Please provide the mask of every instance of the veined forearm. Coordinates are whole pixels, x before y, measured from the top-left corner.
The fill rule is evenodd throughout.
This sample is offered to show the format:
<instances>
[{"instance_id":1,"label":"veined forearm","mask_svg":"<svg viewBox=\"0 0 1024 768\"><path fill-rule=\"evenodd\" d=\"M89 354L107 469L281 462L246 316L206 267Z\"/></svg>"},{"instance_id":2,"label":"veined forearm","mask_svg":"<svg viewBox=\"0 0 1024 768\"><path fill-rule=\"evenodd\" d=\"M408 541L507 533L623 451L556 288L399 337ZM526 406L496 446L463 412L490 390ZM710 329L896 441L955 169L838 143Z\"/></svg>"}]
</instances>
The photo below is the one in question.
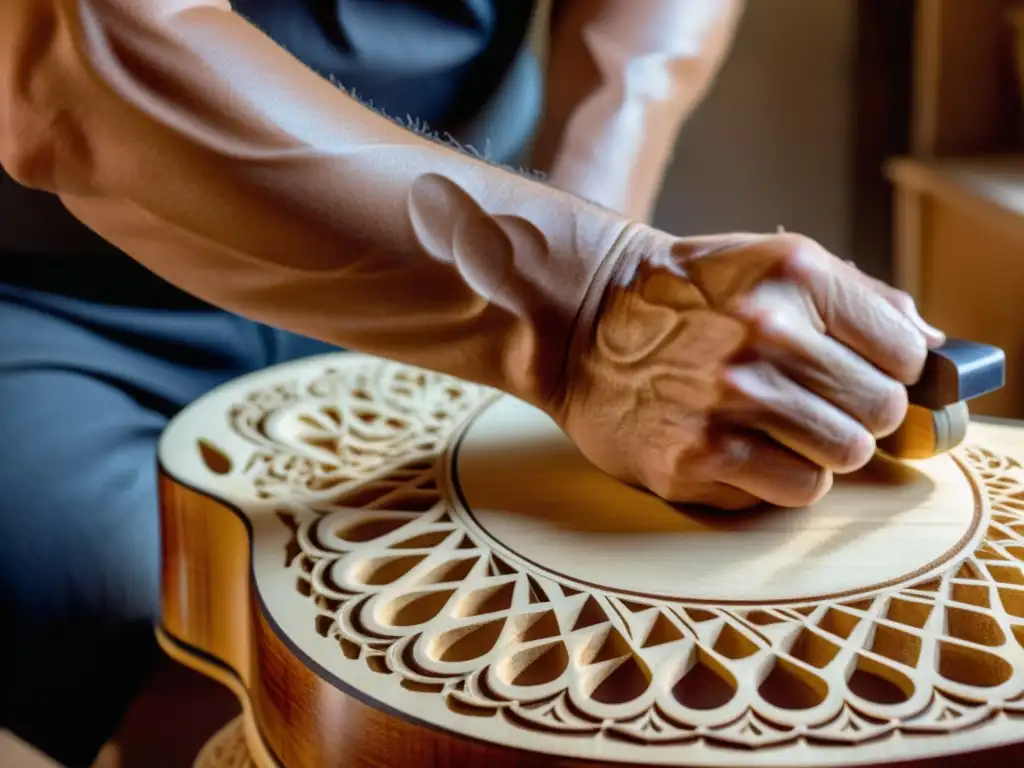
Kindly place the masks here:
<instances>
[{"instance_id":1,"label":"veined forearm","mask_svg":"<svg viewBox=\"0 0 1024 768\"><path fill-rule=\"evenodd\" d=\"M554 383L576 313L605 256L615 251L626 222L574 197L472 158L401 128L363 106L303 66L221 2L197 0L7 0L0 8L0 162L23 183L59 194L73 214L156 273L205 300L248 317L326 341L472 379L536 401Z\"/></svg>"},{"instance_id":2,"label":"veined forearm","mask_svg":"<svg viewBox=\"0 0 1024 768\"><path fill-rule=\"evenodd\" d=\"M650 219L680 128L705 95L726 55L744 6L744 0L556 0L551 29L547 110L537 142L536 164L548 171L552 185L587 197L640 222Z\"/></svg>"}]
</instances>

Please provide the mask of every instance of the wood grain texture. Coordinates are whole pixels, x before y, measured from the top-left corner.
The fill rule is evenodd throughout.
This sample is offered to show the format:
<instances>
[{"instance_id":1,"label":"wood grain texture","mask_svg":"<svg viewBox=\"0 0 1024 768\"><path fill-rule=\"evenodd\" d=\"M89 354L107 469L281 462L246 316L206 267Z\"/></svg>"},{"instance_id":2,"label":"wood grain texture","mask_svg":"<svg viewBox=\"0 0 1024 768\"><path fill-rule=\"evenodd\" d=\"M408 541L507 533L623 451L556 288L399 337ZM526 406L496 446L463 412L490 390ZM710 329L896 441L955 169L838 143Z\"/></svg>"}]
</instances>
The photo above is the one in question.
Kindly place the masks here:
<instances>
[{"instance_id":1,"label":"wood grain texture","mask_svg":"<svg viewBox=\"0 0 1024 768\"><path fill-rule=\"evenodd\" d=\"M1013 31L1008 14L1015 0L917 0L911 152L918 157L936 157L1004 151L1017 144L1015 132L1020 103L1013 56Z\"/></svg>"},{"instance_id":2,"label":"wood grain texture","mask_svg":"<svg viewBox=\"0 0 1024 768\"><path fill-rule=\"evenodd\" d=\"M249 621L236 627L235 637L199 634L172 634L167 623L163 628L165 650L177 660L232 687L244 705L250 760L259 768L388 768L399 765L421 768L451 768L473 766L504 768L609 768L616 763L560 759L475 742L412 723L404 716L379 710L360 701L361 693L346 691L285 642L256 603L251 605ZM208 598L225 609L237 598L237 580L210 566L210 560L224 555L237 556L249 548L248 537L209 538L203 555L190 548L166 553L192 571L209 574L209 581L193 580L188 594L203 604ZM206 516L232 522L224 526L205 526L201 535L232 529L238 513L163 476L162 483L167 503L202 509ZM1024 749L1013 745L963 754L944 755L928 760L901 762L906 767L965 768L990 760L1015 760L1024 758ZM250 637L256 648L256 663L250 673L230 663L231 651L242 635ZM205 620L201 610L195 620L178 624L178 628L202 626ZM193 524L197 518L190 515L178 519ZM179 603L173 610L190 617ZM632 763L633 768L644 768L642 763ZM240 683L248 676L252 684Z\"/></svg>"},{"instance_id":3,"label":"wood grain texture","mask_svg":"<svg viewBox=\"0 0 1024 768\"><path fill-rule=\"evenodd\" d=\"M965 760L1012 759L1024 717L1024 511L1015 500L1024 489L1022 434L1018 428L978 423L953 455L898 466L884 462L836 494L831 508L725 516L670 508L638 491L603 485L529 407L445 377L356 355L337 355L270 369L213 392L174 419L161 442L165 612L161 641L172 655L228 685L242 700L250 755L260 768L661 765L751 766L884 764L961 765Z\"/></svg>"},{"instance_id":4,"label":"wood grain texture","mask_svg":"<svg viewBox=\"0 0 1024 768\"><path fill-rule=\"evenodd\" d=\"M895 186L893 281L911 295L928 321L953 336L961 336L1002 347L1008 356L1007 386L972 403L972 413L1017 418L1024 417L1017 363L1024 343L1024 325L1016 308L1019 301L1020 244L1024 241L1024 204L1020 195L1022 90L1016 57L1015 0L980 0L971 3L952 0L916 0L910 156L889 162L886 173Z\"/></svg>"},{"instance_id":5,"label":"wood grain texture","mask_svg":"<svg viewBox=\"0 0 1024 768\"><path fill-rule=\"evenodd\" d=\"M852 167L853 179L852 199L851 256L860 268L887 282L891 282L893 245L891 238L894 217L893 204L894 192L881 170L888 159L909 152L914 27L916 7L914 0L855 0L856 34L853 73L855 106L852 117L855 121Z\"/></svg>"},{"instance_id":6,"label":"wood grain texture","mask_svg":"<svg viewBox=\"0 0 1024 768\"><path fill-rule=\"evenodd\" d=\"M966 436L970 418L969 410L966 403L960 402L939 410L934 410L911 405L903 424L896 432L878 441L878 448L891 456L906 460L915 460L926 459L949 451L961 444Z\"/></svg>"},{"instance_id":7,"label":"wood grain texture","mask_svg":"<svg viewBox=\"0 0 1024 768\"><path fill-rule=\"evenodd\" d=\"M1024 179L1024 165L1018 156L929 162L907 159L892 163L890 173L902 202L897 230L899 287L912 291L925 318L952 336L967 338L1001 347L1006 353L1006 386L971 403L972 414L1024 418L1024 384L1019 363L1024 352L1024 315L1019 311L1020 286L1024 284L1024 262L1018 257L1024 241L1024 205L1019 192L1019 182Z\"/></svg>"},{"instance_id":8,"label":"wood grain texture","mask_svg":"<svg viewBox=\"0 0 1024 768\"><path fill-rule=\"evenodd\" d=\"M280 630L268 618L257 596L247 601L239 591L239 580L250 584L247 566L231 572L215 564L225 558L237 563L247 561L251 540L238 512L161 474L163 509L172 510L164 529L174 543L165 548L166 573L189 574L164 602L163 646L175 659L230 685L240 697L263 747L254 759L261 768L391 768L397 766L451 768L476 765L515 768L538 766L589 768L602 764L575 760L544 759L532 754L451 735L415 722L409 716L383 710L366 703L370 693L347 689L281 637ZM207 605L225 611L244 609L247 619L220 632L212 631ZM249 669L239 660L251 657L254 663ZM174 587L173 578L165 578L164 587Z\"/></svg>"}]
</instances>

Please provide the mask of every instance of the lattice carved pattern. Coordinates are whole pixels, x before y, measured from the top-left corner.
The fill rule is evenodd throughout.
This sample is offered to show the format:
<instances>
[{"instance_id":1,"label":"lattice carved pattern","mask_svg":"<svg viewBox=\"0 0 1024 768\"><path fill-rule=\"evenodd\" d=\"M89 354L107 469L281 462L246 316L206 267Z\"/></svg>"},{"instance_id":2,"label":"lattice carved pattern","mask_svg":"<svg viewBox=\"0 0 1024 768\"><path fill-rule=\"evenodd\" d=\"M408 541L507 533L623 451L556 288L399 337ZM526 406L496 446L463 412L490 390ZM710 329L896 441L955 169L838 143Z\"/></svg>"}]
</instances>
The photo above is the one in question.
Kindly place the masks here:
<instances>
[{"instance_id":1,"label":"lattice carved pattern","mask_svg":"<svg viewBox=\"0 0 1024 768\"><path fill-rule=\"evenodd\" d=\"M297 590L318 607L317 630L351 664L364 665L424 697L442 697L446 706L468 718L503 718L523 728L583 736L603 734L645 743L705 742L746 749L803 740L851 745L903 733L949 732L978 725L989 718L1024 714L1024 476L1019 462L974 445L956 452L981 478L993 512L980 547L953 562L936 580L888 589L860 599L763 606L754 609L670 600L641 600L574 584L561 577L505 560L465 524L445 485L443 451L456 429L495 393L451 378L379 361L327 370L306 386L292 382L254 393L230 412L232 427L255 446L246 473L258 497L278 505L278 517L293 533L284 561L296 576Z\"/></svg>"}]
</instances>

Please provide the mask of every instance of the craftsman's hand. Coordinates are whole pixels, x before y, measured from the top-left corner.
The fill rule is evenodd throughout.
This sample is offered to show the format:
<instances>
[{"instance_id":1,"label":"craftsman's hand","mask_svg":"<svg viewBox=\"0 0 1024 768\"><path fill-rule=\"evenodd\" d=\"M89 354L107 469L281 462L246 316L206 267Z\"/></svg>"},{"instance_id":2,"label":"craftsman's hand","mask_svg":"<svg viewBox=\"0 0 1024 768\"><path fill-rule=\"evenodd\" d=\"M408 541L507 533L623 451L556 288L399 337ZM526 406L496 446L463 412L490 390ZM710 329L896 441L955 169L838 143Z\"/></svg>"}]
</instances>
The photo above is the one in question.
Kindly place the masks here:
<instances>
[{"instance_id":1,"label":"craftsman's hand","mask_svg":"<svg viewBox=\"0 0 1024 768\"><path fill-rule=\"evenodd\" d=\"M564 429L592 462L620 479L645 486L668 500L737 509L763 501L784 506L801 506L817 500L831 488L833 473L848 473L865 465L874 454L876 439L897 429L907 409L906 389L921 373L928 347L942 343L942 334L923 323L908 296L864 275L808 239L794 235L738 235L676 239L643 227L632 237L609 285L583 312L570 355L570 368L563 402L557 415Z\"/></svg>"}]
</instances>

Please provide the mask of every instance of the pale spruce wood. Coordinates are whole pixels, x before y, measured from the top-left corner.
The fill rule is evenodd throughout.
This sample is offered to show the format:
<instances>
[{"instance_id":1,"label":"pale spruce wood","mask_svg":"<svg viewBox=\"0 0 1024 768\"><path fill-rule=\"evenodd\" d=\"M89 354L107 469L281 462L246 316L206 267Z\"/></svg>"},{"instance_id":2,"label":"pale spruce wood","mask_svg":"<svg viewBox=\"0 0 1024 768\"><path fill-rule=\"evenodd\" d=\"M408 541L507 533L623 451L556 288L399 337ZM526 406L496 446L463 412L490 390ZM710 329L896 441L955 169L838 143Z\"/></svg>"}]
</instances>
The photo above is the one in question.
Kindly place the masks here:
<instances>
[{"instance_id":1,"label":"pale spruce wood","mask_svg":"<svg viewBox=\"0 0 1024 768\"><path fill-rule=\"evenodd\" d=\"M678 510L596 473L542 413L491 390L368 357L341 353L273 368L223 386L184 411L166 430L160 445L165 557L163 646L171 655L228 684L244 704L242 731L258 768L381 765L594 766L598 765L809 766L888 764L907 758L938 766L945 758L1004 759L1024 735L1024 539L1023 435L1016 425L973 423L959 448L923 461L880 460L809 510L767 510L739 515Z\"/></svg>"}]
</instances>

